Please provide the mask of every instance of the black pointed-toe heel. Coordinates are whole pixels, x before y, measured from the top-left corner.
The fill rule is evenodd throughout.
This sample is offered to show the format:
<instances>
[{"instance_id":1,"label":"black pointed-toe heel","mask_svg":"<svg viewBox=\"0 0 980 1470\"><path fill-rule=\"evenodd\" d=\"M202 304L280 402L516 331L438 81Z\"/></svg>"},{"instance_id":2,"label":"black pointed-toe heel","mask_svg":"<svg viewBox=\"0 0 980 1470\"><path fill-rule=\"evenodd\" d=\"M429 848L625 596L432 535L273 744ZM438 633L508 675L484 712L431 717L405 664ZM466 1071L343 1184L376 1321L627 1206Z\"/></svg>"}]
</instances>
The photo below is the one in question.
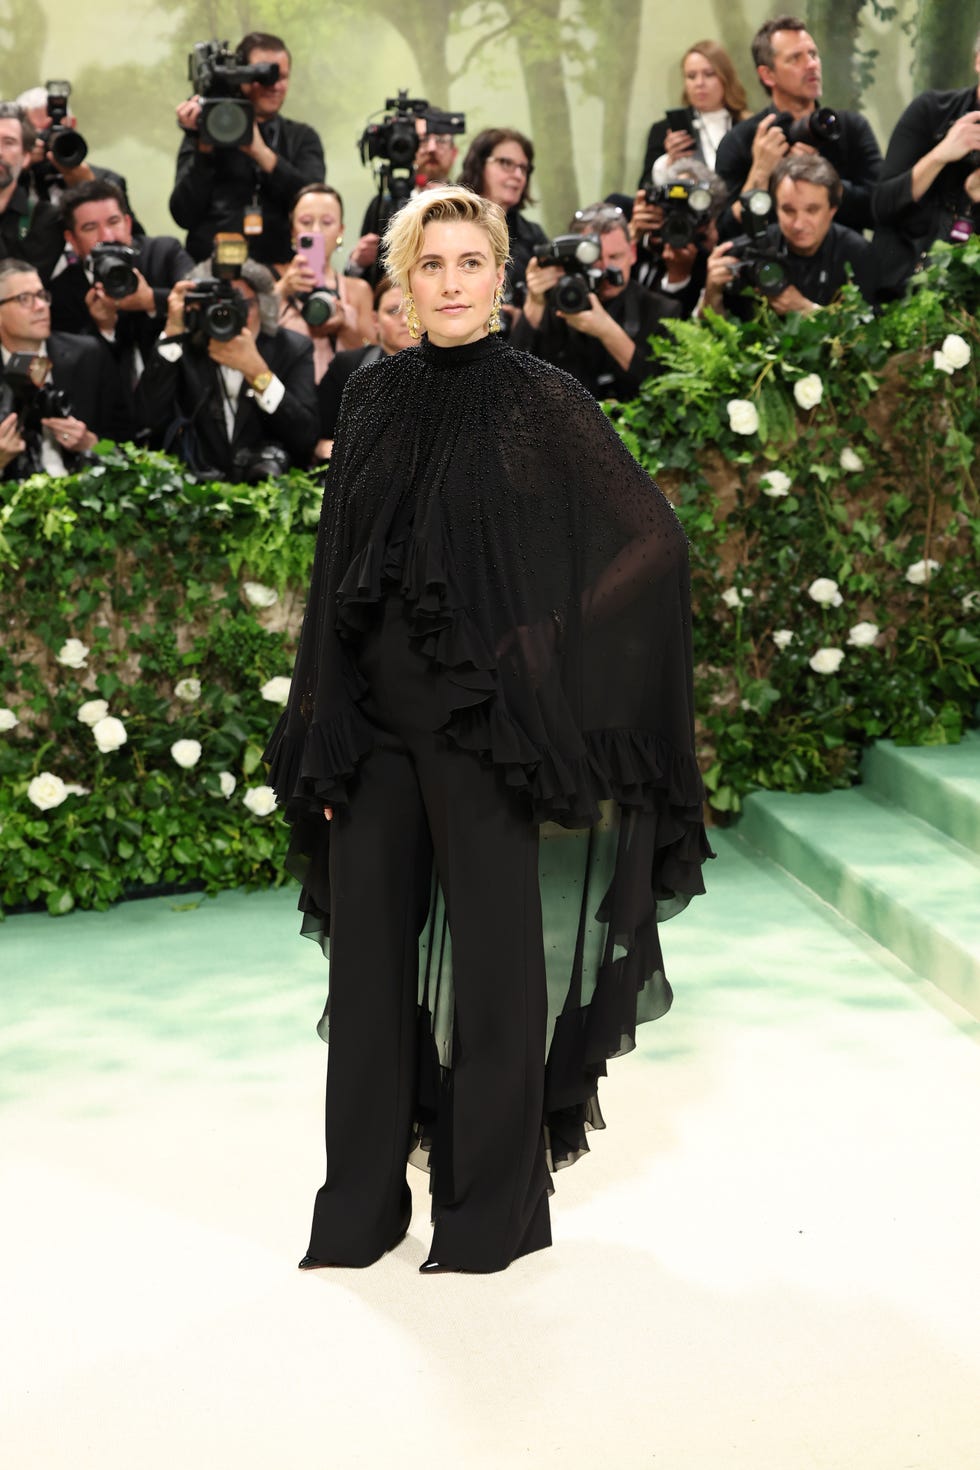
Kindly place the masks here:
<instances>
[{"instance_id":1,"label":"black pointed-toe heel","mask_svg":"<svg viewBox=\"0 0 980 1470\"><path fill-rule=\"evenodd\" d=\"M429 1258L420 1265L419 1270L420 1274L426 1275L449 1274L465 1274L461 1268L456 1268Z\"/></svg>"},{"instance_id":2,"label":"black pointed-toe heel","mask_svg":"<svg viewBox=\"0 0 980 1470\"><path fill-rule=\"evenodd\" d=\"M323 1268L340 1268L359 1269L347 1263L324 1260L307 1253L298 1264L298 1269L306 1271ZM386 1249L382 1254L386 1254L397 1248L405 1238L408 1232L407 1224L398 1236ZM376 1262L363 1263L368 1266Z\"/></svg>"}]
</instances>

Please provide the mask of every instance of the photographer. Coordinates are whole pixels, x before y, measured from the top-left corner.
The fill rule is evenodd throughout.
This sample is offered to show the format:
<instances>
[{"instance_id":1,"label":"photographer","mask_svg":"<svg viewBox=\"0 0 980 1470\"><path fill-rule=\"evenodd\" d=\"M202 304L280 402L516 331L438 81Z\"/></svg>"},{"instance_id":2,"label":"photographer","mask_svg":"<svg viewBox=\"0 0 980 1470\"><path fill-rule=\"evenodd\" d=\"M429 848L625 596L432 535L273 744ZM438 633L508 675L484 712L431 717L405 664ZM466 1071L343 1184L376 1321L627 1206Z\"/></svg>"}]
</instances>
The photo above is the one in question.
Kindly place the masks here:
<instances>
[{"instance_id":1,"label":"photographer","mask_svg":"<svg viewBox=\"0 0 980 1470\"><path fill-rule=\"evenodd\" d=\"M413 180L408 197L414 197L420 192L447 184L458 155L454 134L428 130L426 119L419 115L415 120L418 146L412 166ZM349 256L345 272L346 276L363 278L373 290L382 278L378 255L386 214L390 216L394 201L382 190L371 199L364 216L360 236Z\"/></svg>"},{"instance_id":2,"label":"photographer","mask_svg":"<svg viewBox=\"0 0 980 1470\"><path fill-rule=\"evenodd\" d=\"M676 301L685 317L695 314L705 285L707 259L718 242L717 219L725 205L727 193L721 179L697 159L682 158L668 166L663 184L641 186L633 200L630 221L630 235L638 251L632 277L647 289Z\"/></svg>"},{"instance_id":3,"label":"photographer","mask_svg":"<svg viewBox=\"0 0 980 1470\"><path fill-rule=\"evenodd\" d=\"M527 265L527 292L524 311L512 333L512 344L565 369L598 398L631 399L653 368L649 337L661 331L663 319L682 315L680 305L652 293L629 278L636 259L636 246L630 239L625 216L620 208L599 202L576 214L569 228L574 235L597 237L599 244L592 277L563 250L560 264L541 264L536 255ZM577 278L577 294L585 303L583 310L560 310L549 296L569 274Z\"/></svg>"},{"instance_id":4,"label":"photographer","mask_svg":"<svg viewBox=\"0 0 980 1470\"><path fill-rule=\"evenodd\" d=\"M855 283L869 301L873 295L873 251L866 238L834 221L842 196L842 182L830 164L818 155L790 156L778 163L770 177L778 224L766 226L767 212L754 216L749 209L742 214L748 232L737 240L721 243L709 257L703 306L723 315L727 307L735 316L750 318L762 298L782 317L793 311L806 315L831 303L847 279L847 266L853 272ZM753 217L756 221L754 233L750 226Z\"/></svg>"},{"instance_id":5,"label":"photographer","mask_svg":"<svg viewBox=\"0 0 980 1470\"><path fill-rule=\"evenodd\" d=\"M27 167L35 141L35 133L20 107L13 103L0 102L0 259L13 258L28 262L41 276L43 281L48 281L62 253L64 242L58 213L53 205L31 199L22 175Z\"/></svg>"},{"instance_id":6,"label":"photographer","mask_svg":"<svg viewBox=\"0 0 980 1470\"><path fill-rule=\"evenodd\" d=\"M547 238L542 227L524 216L526 205L534 202L530 189L534 166L534 147L531 139L515 129L495 128L482 131L471 143L462 166L459 184L492 201L504 209L508 229L510 256L506 269L503 313L511 324L515 323L524 300L526 271L538 246L546 243Z\"/></svg>"},{"instance_id":7,"label":"photographer","mask_svg":"<svg viewBox=\"0 0 980 1470\"><path fill-rule=\"evenodd\" d=\"M194 263L175 237L134 237L133 224L120 189L110 182L96 180L70 189L61 202L65 239L76 259L52 280L52 322L57 330L96 335L114 357L128 401L128 421L117 437L132 437L132 394L165 320L169 293L175 283L189 274Z\"/></svg>"},{"instance_id":8,"label":"photographer","mask_svg":"<svg viewBox=\"0 0 980 1470\"><path fill-rule=\"evenodd\" d=\"M360 367L412 347L414 342L409 333L402 289L387 277L382 277L374 291L375 342L357 349L338 352L318 385L318 396L321 438L317 446L317 458L326 459L330 456L344 389L352 373Z\"/></svg>"},{"instance_id":9,"label":"photographer","mask_svg":"<svg viewBox=\"0 0 980 1470\"><path fill-rule=\"evenodd\" d=\"M343 237L343 202L338 192L326 184L314 184L306 187L295 201L290 215L293 247L296 253L288 266L277 273L275 289L280 301L279 325L313 340L314 378L319 384L336 352L359 349L372 340L375 328L371 292L366 282L337 274L331 260Z\"/></svg>"},{"instance_id":10,"label":"photographer","mask_svg":"<svg viewBox=\"0 0 980 1470\"><path fill-rule=\"evenodd\" d=\"M279 306L269 269L243 256L245 241L238 240L242 250L232 267L215 260L216 281L210 275L212 261L196 267L193 279L177 282L169 296L166 323L135 392L138 419L159 446L179 455L195 474L207 478L255 482L294 466L308 465L317 437L317 414L311 342L276 326ZM226 246L220 236L215 245L220 256Z\"/></svg>"},{"instance_id":11,"label":"photographer","mask_svg":"<svg viewBox=\"0 0 980 1470\"><path fill-rule=\"evenodd\" d=\"M0 385L0 470L4 479L19 479L38 471L60 476L78 469L81 455L93 448L100 437L108 437L118 415L115 372L111 362L92 339L51 331L50 296L36 270L24 260L0 260L0 353L4 375Z\"/></svg>"},{"instance_id":12,"label":"photographer","mask_svg":"<svg viewBox=\"0 0 980 1470\"><path fill-rule=\"evenodd\" d=\"M277 66L278 78L275 82L251 81L240 85L240 94L251 103L254 114L250 141L233 146L218 146L200 137L203 97L198 95L177 106L177 119L185 134L178 153L175 185L170 198L170 211L176 223L188 231L186 245L193 258L199 261L209 256L216 232L245 232L253 258L269 264L284 263L291 259L289 219L290 205L304 184L322 181L326 173L321 141L313 128L281 116L289 86L291 59L284 42L275 36L256 32L245 36L234 55L235 67Z\"/></svg>"},{"instance_id":13,"label":"photographer","mask_svg":"<svg viewBox=\"0 0 980 1470\"><path fill-rule=\"evenodd\" d=\"M113 170L89 162L86 142L77 130L77 117L67 109L67 99L71 91L68 82L53 82L31 88L16 98L37 135L24 181L32 198L59 206L67 190L95 180L113 184L121 191L127 212L132 218L125 179ZM133 233L144 234L142 226L133 218Z\"/></svg>"},{"instance_id":14,"label":"photographer","mask_svg":"<svg viewBox=\"0 0 980 1470\"><path fill-rule=\"evenodd\" d=\"M927 91L914 98L898 120L890 140L873 202L877 227L873 242L879 266L879 292L884 299L898 296L937 239L961 243L977 230L980 210L980 88L975 84L953 91ZM974 44L973 69L980 76L980 33Z\"/></svg>"},{"instance_id":15,"label":"photographer","mask_svg":"<svg viewBox=\"0 0 980 1470\"><path fill-rule=\"evenodd\" d=\"M730 207L721 221L720 232L724 239L736 235L741 227L741 194L760 189L769 190L773 168L787 154L819 153L835 167L843 186L839 223L860 230L872 225L871 193L881 168L881 153L868 122L859 113L819 108L823 74L818 50L803 21L784 15L763 23L752 41L752 55L760 82L771 98L770 106L735 126L720 142L715 167L729 189Z\"/></svg>"}]
</instances>

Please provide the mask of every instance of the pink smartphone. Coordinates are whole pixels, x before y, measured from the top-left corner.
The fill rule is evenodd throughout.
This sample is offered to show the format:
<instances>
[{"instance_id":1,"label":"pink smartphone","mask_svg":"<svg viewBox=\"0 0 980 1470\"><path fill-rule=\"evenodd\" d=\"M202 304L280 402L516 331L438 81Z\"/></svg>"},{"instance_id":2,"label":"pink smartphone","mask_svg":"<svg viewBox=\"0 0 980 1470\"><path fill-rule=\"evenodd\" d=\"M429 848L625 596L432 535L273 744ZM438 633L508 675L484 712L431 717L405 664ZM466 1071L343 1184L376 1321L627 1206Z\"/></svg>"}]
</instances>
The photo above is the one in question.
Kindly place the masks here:
<instances>
[{"instance_id":1,"label":"pink smartphone","mask_svg":"<svg viewBox=\"0 0 980 1470\"><path fill-rule=\"evenodd\" d=\"M321 234L303 234L298 237L297 244L297 253L303 256L314 275L316 287L323 287L325 283L325 268L326 264L325 237Z\"/></svg>"}]
</instances>

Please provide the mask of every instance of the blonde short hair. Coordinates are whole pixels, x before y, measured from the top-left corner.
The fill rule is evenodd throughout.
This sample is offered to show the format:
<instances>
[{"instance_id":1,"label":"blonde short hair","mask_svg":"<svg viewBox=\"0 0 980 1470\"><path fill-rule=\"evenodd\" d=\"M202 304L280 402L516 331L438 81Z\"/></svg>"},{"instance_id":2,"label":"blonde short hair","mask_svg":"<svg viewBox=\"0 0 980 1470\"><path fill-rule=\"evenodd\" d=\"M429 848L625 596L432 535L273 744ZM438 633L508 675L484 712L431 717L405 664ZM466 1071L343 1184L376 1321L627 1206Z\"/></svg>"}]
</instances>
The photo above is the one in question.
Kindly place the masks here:
<instances>
[{"instance_id":1,"label":"blonde short hair","mask_svg":"<svg viewBox=\"0 0 980 1470\"><path fill-rule=\"evenodd\" d=\"M409 276L423 251L425 226L430 223L445 222L473 223L482 229L489 240L495 264L499 267L509 260L509 237L505 214L499 206L467 189L456 186L445 187L424 191L404 205L392 219L386 231L382 246L384 268L388 276L406 292L409 288Z\"/></svg>"}]
</instances>

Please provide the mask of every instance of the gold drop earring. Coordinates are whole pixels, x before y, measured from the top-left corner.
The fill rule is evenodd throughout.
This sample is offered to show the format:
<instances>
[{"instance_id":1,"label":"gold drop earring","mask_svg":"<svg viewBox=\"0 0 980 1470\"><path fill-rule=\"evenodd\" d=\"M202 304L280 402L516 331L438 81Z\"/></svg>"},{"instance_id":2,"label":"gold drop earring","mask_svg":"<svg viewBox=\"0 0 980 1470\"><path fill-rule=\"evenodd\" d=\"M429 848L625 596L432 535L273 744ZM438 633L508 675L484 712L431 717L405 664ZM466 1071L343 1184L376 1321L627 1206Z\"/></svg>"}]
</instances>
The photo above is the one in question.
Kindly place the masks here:
<instances>
[{"instance_id":1,"label":"gold drop earring","mask_svg":"<svg viewBox=\"0 0 980 1470\"><path fill-rule=\"evenodd\" d=\"M491 312L488 323L488 329L490 333L496 333L500 331L502 325L501 312L501 308L503 300L503 286L499 283L495 290Z\"/></svg>"},{"instance_id":2,"label":"gold drop earring","mask_svg":"<svg viewBox=\"0 0 980 1470\"><path fill-rule=\"evenodd\" d=\"M404 299L404 307L409 335L416 341L420 339L422 325L415 306L414 300L411 294L405 294Z\"/></svg>"}]
</instances>

